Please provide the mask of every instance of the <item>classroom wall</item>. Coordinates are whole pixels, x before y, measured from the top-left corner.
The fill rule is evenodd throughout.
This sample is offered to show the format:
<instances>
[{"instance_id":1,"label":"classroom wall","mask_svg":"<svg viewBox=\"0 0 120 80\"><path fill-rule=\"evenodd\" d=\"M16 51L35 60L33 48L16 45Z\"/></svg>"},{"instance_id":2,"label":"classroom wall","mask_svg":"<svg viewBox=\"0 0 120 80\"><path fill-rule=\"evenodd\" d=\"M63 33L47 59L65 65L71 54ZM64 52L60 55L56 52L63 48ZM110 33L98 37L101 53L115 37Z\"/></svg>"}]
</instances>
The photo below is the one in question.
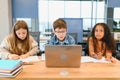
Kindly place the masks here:
<instances>
[{"instance_id":1,"label":"classroom wall","mask_svg":"<svg viewBox=\"0 0 120 80\"><path fill-rule=\"evenodd\" d=\"M83 42L83 19L81 18L61 18L64 19L66 21L67 25L68 29L67 27L67 32L70 33L77 33L77 43L82 42Z\"/></svg>"},{"instance_id":2,"label":"classroom wall","mask_svg":"<svg viewBox=\"0 0 120 80\"><path fill-rule=\"evenodd\" d=\"M38 16L38 0L12 0L12 5L13 3L12 8L12 17L15 18L34 18L32 19L36 18L37 20Z\"/></svg>"},{"instance_id":3,"label":"classroom wall","mask_svg":"<svg viewBox=\"0 0 120 80\"><path fill-rule=\"evenodd\" d=\"M9 34L12 26L12 22L11 9L11 0L0 0L0 43L2 41L5 36Z\"/></svg>"}]
</instances>

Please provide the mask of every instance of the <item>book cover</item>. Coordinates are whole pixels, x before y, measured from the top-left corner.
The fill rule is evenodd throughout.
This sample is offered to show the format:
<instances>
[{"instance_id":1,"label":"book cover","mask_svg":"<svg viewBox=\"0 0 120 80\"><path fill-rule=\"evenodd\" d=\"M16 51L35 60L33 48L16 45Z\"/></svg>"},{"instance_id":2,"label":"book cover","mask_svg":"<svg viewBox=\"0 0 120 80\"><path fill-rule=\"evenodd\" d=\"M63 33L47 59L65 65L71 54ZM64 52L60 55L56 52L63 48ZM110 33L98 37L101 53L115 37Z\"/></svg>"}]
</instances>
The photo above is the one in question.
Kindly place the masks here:
<instances>
[{"instance_id":1,"label":"book cover","mask_svg":"<svg viewBox=\"0 0 120 80\"><path fill-rule=\"evenodd\" d=\"M7 70L10 71L14 70L15 68L22 64L22 61L18 60L0 60L0 71L6 70L7 72Z\"/></svg>"}]
</instances>

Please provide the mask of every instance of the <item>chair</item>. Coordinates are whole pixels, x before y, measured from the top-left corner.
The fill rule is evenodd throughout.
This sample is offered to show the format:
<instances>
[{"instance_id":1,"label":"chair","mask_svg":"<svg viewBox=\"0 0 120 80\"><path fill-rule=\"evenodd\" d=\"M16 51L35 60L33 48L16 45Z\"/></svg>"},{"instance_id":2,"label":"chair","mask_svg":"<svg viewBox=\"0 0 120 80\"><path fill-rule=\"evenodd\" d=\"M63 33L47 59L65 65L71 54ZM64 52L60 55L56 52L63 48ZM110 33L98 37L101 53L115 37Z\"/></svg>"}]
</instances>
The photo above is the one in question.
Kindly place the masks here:
<instances>
[{"instance_id":1,"label":"chair","mask_svg":"<svg viewBox=\"0 0 120 80\"><path fill-rule=\"evenodd\" d=\"M89 54L89 40L90 36L88 36L87 41L79 43L80 46L81 44L84 52L84 56L88 56Z\"/></svg>"},{"instance_id":2,"label":"chair","mask_svg":"<svg viewBox=\"0 0 120 80\"><path fill-rule=\"evenodd\" d=\"M35 39L38 44L39 50L40 48L40 32L30 32L30 35ZM40 53L36 54L40 56L42 53L42 51L40 51Z\"/></svg>"},{"instance_id":3,"label":"chair","mask_svg":"<svg viewBox=\"0 0 120 80\"><path fill-rule=\"evenodd\" d=\"M88 43L86 43L86 47L82 50L86 53L83 55L88 56L89 54L89 47Z\"/></svg>"},{"instance_id":4,"label":"chair","mask_svg":"<svg viewBox=\"0 0 120 80\"><path fill-rule=\"evenodd\" d=\"M31 36L37 41L39 47L40 36L40 32L30 32Z\"/></svg>"},{"instance_id":5,"label":"chair","mask_svg":"<svg viewBox=\"0 0 120 80\"><path fill-rule=\"evenodd\" d=\"M79 43L78 42L77 38L78 36L78 34L76 33L66 33L72 36L75 40L75 44Z\"/></svg>"}]
</instances>

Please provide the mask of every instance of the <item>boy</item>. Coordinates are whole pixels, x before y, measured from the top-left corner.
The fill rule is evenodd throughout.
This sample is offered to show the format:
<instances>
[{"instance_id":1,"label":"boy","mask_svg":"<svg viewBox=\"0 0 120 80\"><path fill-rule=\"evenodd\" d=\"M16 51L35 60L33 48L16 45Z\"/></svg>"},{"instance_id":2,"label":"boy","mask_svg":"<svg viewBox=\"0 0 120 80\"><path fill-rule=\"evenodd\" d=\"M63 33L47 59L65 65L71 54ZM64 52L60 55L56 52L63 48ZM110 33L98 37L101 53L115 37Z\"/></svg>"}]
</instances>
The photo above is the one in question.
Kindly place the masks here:
<instances>
[{"instance_id":1,"label":"boy","mask_svg":"<svg viewBox=\"0 0 120 80\"><path fill-rule=\"evenodd\" d=\"M54 33L53 31L54 34L52 38L51 36L51 38L48 42L49 45L70 45L75 44L75 41L73 37L67 34L67 27L66 22L62 19L57 19L57 20L53 22Z\"/></svg>"}]
</instances>

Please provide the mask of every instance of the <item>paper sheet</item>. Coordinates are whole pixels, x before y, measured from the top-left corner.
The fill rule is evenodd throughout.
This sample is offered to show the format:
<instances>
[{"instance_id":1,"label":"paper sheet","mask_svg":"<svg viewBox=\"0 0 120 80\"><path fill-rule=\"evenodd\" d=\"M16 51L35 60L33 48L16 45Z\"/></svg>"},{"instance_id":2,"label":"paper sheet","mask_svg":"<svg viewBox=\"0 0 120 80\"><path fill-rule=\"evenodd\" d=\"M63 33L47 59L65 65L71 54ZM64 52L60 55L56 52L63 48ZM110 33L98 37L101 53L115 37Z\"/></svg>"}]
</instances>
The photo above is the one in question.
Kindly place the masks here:
<instances>
[{"instance_id":1,"label":"paper sheet","mask_svg":"<svg viewBox=\"0 0 120 80\"><path fill-rule=\"evenodd\" d=\"M24 59L20 59L21 61L26 62L36 62L41 60L37 57L39 56L31 56L29 57Z\"/></svg>"},{"instance_id":2,"label":"paper sheet","mask_svg":"<svg viewBox=\"0 0 120 80\"><path fill-rule=\"evenodd\" d=\"M106 63L110 63L108 60L107 62L103 56L101 60L100 58L99 60L88 56L85 56L81 57L81 62L99 62Z\"/></svg>"},{"instance_id":3,"label":"paper sheet","mask_svg":"<svg viewBox=\"0 0 120 80\"><path fill-rule=\"evenodd\" d=\"M107 62L103 56L102 59L97 60L99 59L95 59L89 56L81 56L81 61L82 63L87 62L97 62L106 63L110 63L108 60ZM45 61L45 54L42 54L41 58L42 56L41 60L44 61Z\"/></svg>"},{"instance_id":4,"label":"paper sheet","mask_svg":"<svg viewBox=\"0 0 120 80\"><path fill-rule=\"evenodd\" d=\"M41 60L44 61L45 61L45 54L42 54L41 57L42 57Z\"/></svg>"}]
</instances>

